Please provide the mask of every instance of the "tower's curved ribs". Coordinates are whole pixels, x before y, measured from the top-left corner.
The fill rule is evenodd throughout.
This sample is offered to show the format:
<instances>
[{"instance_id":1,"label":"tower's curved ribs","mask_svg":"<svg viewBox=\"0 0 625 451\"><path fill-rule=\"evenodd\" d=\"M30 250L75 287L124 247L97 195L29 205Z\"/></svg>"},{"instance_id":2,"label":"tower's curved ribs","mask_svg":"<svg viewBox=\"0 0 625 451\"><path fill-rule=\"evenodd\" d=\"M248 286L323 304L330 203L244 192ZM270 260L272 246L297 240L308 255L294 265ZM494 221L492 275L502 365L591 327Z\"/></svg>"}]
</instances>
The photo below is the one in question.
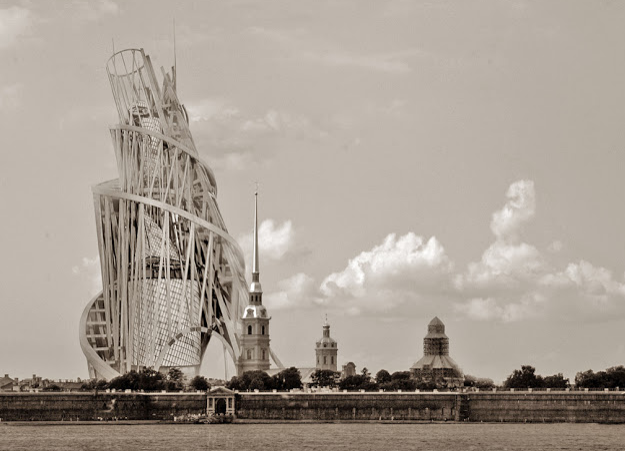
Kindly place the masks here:
<instances>
[{"instance_id":1,"label":"tower's curved ribs","mask_svg":"<svg viewBox=\"0 0 625 451\"><path fill-rule=\"evenodd\" d=\"M213 172L199 157L189 129L186 111L178 99L175 90L175 72L163 74L163 83L159 85L149 57L141 50L131 49L115 53L108 62L107 70L121 124L110 128L120 178L93 187L97 232L104 290L86 306L80 321L80 345L87 359L91 376L109 379L125 372L143 367L161 368L175 366L197 374L205 350L213 334L221 339L236 365L239 355L240 320L248 293L245 280L242 253L237 243L228 233L216 201L217 188Z\"/></svg>"}]
</instances>

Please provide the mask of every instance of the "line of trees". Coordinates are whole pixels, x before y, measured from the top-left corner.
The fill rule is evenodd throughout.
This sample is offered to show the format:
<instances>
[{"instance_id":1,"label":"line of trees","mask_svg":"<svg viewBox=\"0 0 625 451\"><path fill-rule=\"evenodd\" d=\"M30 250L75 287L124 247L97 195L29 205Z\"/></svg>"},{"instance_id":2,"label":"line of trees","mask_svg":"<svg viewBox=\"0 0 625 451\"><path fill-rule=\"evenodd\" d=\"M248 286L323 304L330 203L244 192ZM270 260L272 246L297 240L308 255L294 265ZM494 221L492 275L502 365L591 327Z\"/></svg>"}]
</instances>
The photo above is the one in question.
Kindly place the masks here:
<instances>
[{"instance_id":1,"label":"line of trees","mask_svg":"<svg viewBox=\"0 0 625 451\"><path fill-rule=\"evenodd\" d=\"M266 372L259 370L245 372L240 376L234 376L225 386L230 389L242 391L255 390L264 391L276 389L279 390L288 390L302 388L301 372L295 367L290 367L273 376L269 376Z\"/></svg>"},{"instance_id":2,"label":"line of trees","mask_svg":"<svg viewBox=\"0 0 625 451\"><path fill-rule=\"evenodd\" d=\"M535 368L530 365L524 365L519 369L513 371L504 382L503 387L508 389L512 388L516 389L535 388L550 388L561 389L572 388L572 383L560 373L553 375L544 377L537 374ZM608 388L625 388L625 366L616 366L596 373L591 370L576 373L574 384L574 388L591 388L595 389Z\"/></svg>"},{"instance_id":3,"label":"line of trees","mask_svg":"<svg viewBox=\"0 0 625 451\"><path fill-rule=\"evenodd\" d=\"M150 368L145 368L139 371L133 370L117 377L109 381L98 379L94 379L83 384L82 389L90 391L112 389L118 390L149 391L182 391L188 388L205 391L211 387L208 381L204 376L196 376L187 383L185 376L180 369L173 367L165 374Z\"/></svg>"},{"instance_id":4,"label":"line of trees","mask_svg":"<svg viewBox=\"0 0 625 451\"><path fill-rule=\"evenodd\" d=\"M412 378L409 371L398 371L391 374L385 369L378 371L373 379L366 367L360 373L341 379L340 373L329 370L317 370L311 375L312 387L326 387L354 391L377 391L381 389L385 391L399 391L429 390L444 388L433 382L419 382ZM95 379L83 384L82 389L91 391L108 389L142 391L182 391L186 389L205 391L211 388L205 376L197 376L187 382L180 368L172 368L165 374L150 368L145 368L139 371L134 370L108 381ZM239 391L258 390L262 391L299 389L303 386L300 371L294 367L290 367L271 377L264 371L249 371L240 376L233 377L226 385L230 389ZM524 365L519 369L515 369L504 382L502 387L506 389L548 388L557 389L572 388L572 383L560 373L544 377L536 373L536 369L530 365ZM596 372L589 370L577 373L574 383L574 388L589 388L593 389L610 388L625 388L625 366L618 366ZM464 375L464 386L482 389L490 389L496 387L492 379ZM61 390L53 384L45 389L50 391Z\"/></svg>"}]
</instances>

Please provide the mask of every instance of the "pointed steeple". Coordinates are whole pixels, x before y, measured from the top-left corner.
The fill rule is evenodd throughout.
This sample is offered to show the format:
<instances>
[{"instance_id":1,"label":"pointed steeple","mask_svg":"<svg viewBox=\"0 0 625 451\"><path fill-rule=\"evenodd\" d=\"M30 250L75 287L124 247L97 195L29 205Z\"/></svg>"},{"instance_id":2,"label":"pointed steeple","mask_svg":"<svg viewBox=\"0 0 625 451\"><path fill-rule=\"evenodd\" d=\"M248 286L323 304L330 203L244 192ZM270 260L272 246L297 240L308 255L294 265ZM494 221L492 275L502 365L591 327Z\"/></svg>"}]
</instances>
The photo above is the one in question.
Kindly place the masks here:
<instances>
[{"instance_id":1,"label":"pointed steeple","mask_svg":"<svg viewBox=\"0 0 625 451\"><path fill-rule=\"evenodd\" d=\"M250 288L250 293L262 293L262 288L259 279L259 261L258 238L258 192L256 189L255 196L255 203L254 222L253 245L253 257L252 278L252 282Z\"/></svg>"}]
</instances>

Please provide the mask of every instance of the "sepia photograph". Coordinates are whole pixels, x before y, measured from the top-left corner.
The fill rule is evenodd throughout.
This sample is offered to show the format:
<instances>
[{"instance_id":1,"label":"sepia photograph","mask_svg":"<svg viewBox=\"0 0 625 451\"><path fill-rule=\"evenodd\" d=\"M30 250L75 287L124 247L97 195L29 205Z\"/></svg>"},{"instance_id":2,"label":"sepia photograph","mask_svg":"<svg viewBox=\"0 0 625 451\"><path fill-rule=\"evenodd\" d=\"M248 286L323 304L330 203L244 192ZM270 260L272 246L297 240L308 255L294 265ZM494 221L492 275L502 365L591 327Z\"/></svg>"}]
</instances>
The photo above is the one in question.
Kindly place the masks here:
<instances>
[{"instance_id":1,"label":"sepia photograph","mask_svg":"<svg viewBox=\"0 0 625 451\"><path fill-rule=\"evenodd\" d=\"M622 450L625 428L625 0L0 0L0 207L0 450L540 450Z\"/></svg>"}]
</instances>

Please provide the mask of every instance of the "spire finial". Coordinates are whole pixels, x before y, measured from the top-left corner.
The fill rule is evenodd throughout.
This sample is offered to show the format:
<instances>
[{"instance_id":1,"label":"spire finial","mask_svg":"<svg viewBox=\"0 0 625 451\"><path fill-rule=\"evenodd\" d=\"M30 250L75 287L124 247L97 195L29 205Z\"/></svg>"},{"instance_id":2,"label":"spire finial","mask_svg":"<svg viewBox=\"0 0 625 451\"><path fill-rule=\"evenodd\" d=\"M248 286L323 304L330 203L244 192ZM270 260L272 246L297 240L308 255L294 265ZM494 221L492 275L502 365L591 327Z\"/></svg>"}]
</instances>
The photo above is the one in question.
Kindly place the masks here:
<instances>
[{"instance_id":1,"label":"spire finial","mask_svg":"<svg viewBox=\"0 0 625 451\"><path fill-rule=\"evenodd\" d=\"M253 255L252 278L252 285L250 291L255 292L262 292L261 286L259 280L259 255L258 232L258 183L256 183L255 198L254 224L253 241Z\"/></svg>"},{"instance_id":2,"label":"spire finial","mask_svg":"<svg viewBox=\"0 0 625 451\"><path fill-rule=\"evenodd\" d=\"M258 183L255 191L255 202L254 225L254 236L253 265L253 274L259 274L259 262L258 239Z\"/></svg>"}]
</instances>

